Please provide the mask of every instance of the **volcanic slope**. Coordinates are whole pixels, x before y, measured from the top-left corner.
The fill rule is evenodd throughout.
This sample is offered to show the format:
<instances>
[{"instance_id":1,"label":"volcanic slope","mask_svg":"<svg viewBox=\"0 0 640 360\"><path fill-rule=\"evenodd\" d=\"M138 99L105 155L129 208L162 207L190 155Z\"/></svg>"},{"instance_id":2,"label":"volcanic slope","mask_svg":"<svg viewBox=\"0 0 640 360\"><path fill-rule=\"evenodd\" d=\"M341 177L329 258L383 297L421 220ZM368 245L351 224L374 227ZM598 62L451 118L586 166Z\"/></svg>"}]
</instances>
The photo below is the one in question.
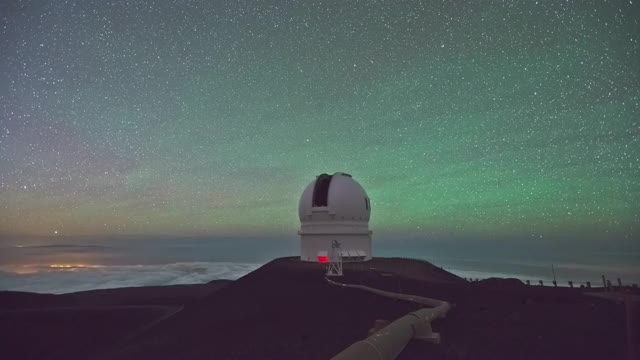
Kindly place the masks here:
<instances>
[{"instance_id":1,"label":"volcanic slope","mask_svg":"<svg viewBox=\"0 0 640 360\"><path fill-rule=\"evenodd\" d=\"M206 284L122 288L86 291L59 295L6 291L0 291L0 347L3 357L9 359L86 359L106 351L153 326L163 319L177 313L186 305L224 286L230 281L216 280Z\"/></svg>"},{"instance_id":2,"label":"volcanic slope","mask_svg":"<svg viewBox=\"0 0 640 360\"><path fill-rule=\"evenodd\" d=\"M417 304L390 299L361 290L338 287L325 282L323 264L302 262L294 258L279 258L236 281L215 281L208 284L162 287L111 289L59 295L0 292L0 343L4 354L12 358L31 359L328 359L356 341L366 338L376 319L393 320L419 308ZM369 262L345 264L345 276L335 280L347 283L364 285L393 292L418 295L447 301L454 305L445 319L436 320L432 327L442 335L442 343L437 345L411 340L398 359L625 359L624 307L612 301L588 295L580 289L527 286L514 279L493 279L477 282L467 282L425 261L395 258L376 258ZM640 312L636 312L634 322L640 324Z\"/></svg>"},{"instance_id":3,"label":"volcanic slope","mask_svg":"<svg viewBox=\"0 0 640 360\"><path fill-rule=\"evenodd\" d=\"M416 304L393 300L356 289L347 289L330 285L324 279L323 267L316 263L303 263L291 257L275 260L185 309L124 346L109 354L110 359L206 359L328 359L356 341L366 337L376 319L393 320L420 307ZM399 359L557 359L623 359L625 354L623 313L621 307L611 302L582 294L581 290L527 286L516 280L494 280L470 283L424 261L407 259L378 259L366 263L345 264L345 276L340 281L365 285L390 291L424 296L447 301L455 305L447 317L434 322L434 330L442 333L442 344L436 345L412 340L402 353Z\"/></svg>"},{"instance_id":4,"label":"volcanic slope","mask_svg":"<svg viewBox=\"0 0 640 360\"><path fill-rule=\"evenodd\" d=\"M225 359L328 359L355 341L365 336L375 319L394 319L419 308L417 304L396 301L358 290L344 289L330 285L324 279L324 269L321 264L301 262L292 258L281 258L273 261L175 315L110 356L120 359L172 359L177 358L200 359L208 358Z\"/></svg>"}]
</instances>

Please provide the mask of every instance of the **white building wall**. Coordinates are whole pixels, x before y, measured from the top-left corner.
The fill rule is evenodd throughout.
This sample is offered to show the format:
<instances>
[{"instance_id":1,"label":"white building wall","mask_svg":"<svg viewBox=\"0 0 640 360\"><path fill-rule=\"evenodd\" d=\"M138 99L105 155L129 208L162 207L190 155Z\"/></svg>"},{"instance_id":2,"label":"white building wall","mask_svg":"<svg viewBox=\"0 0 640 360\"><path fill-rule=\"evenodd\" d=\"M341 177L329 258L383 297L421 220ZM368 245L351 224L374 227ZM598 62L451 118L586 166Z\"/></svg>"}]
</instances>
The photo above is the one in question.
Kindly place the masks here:
<instances>
[{"instance_id":1,"label":"white building wall","mask_svg":"<svg viewBox=\"0 0 640 360\"><path fill-rule=\"evenodd\" d=\"M371 210L370 201L362 186L355 181L349 174L337 172L330 176L323 174L318 177L305 188L299 202L298 214L301 224L299 232L300 238L300 259L304 261L318 261L318 253L323 252L327 255L331 253L333 240L340 242L342 251L348 253L346 261L351 261L362 257L352 255L348 252L359 250L365 254L364 261L372 258L371 233L368 226ZM316 193L316 186L320 187Z\"/></svg>"},{"instance_id":2,"label":"white building wall","mask_svg":"<svg viewBox=\"0 0 640 360\"><path fill-rule=\"evenodd\" d=\"M317 256L320 251L326 251L327 255L331 253L332 244L333 240L337 240L341 245L341 250L360 250L365 252L366 256L364 260L371 260L372 256L371 241L371 234L364 233L366 234L300 234L301 254L301 261L318 261Z\"/></svg>"}]
</instances>

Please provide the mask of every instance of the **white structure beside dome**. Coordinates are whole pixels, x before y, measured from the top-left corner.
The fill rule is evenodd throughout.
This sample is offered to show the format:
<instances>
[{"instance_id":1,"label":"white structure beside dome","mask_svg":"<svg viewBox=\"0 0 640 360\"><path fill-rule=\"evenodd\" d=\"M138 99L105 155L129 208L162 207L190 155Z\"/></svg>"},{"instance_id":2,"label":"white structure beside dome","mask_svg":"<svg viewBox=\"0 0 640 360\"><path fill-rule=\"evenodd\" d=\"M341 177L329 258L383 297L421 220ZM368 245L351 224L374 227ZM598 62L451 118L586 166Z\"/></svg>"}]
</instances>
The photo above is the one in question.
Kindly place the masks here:
<instances>
[{"instance_id":1,"label":"white structure beside dome","mask_svg":"<svg viewBox=\"0 0 640 360\"><path fill-rule=\"evenodd\" d=\"M364 261L372 259L371 232L368 226L371 208L369 198L363 188L348 174L338 172L332 175L321 174L304 189L299 204L299 218L301 222L301 227L299 231L301 251L300 260L305 261L327 262L331 250L333 241L337 240L341 245L342 261Z\"/></svg>"}]
</instances>

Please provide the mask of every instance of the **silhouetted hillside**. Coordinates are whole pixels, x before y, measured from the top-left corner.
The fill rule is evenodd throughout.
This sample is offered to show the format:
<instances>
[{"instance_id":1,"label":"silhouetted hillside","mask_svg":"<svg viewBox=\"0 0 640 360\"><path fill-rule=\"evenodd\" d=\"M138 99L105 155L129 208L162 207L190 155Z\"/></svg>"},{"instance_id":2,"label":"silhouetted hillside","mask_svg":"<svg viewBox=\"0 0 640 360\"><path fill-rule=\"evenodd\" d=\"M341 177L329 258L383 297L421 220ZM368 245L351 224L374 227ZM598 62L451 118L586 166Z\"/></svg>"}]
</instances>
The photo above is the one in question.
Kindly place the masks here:
<instances>
[{"instance_id":1,"label":"silhouetted hillside","mask_svg":"<svg viewBox=\"0 0 640 360\"><path fill-rule=\"evenodd\" d=\"M365 337L376 319L392 320L418 308L417 304L388 299L359 290L331 286L325 280L321 264L301 262L293 258L277 259L236 281L184 286L101 290L61 295L14 293L0 294L0 335L11 358L32 359L211 359L328 359L354 342ZM399 359L624 359L625 351L623 307L610 301L583 294L581 289L528 286L516 281L499 279L469 283L425 261L398 258L378 259L364 263L345 264L345 276L339 281L362 284L390 291L420 295L448 301L455 305L447 317L434 323L434 330L442 333L442 344L436 345L413 340L402 353Z\"/></svg>"}]
</instances>

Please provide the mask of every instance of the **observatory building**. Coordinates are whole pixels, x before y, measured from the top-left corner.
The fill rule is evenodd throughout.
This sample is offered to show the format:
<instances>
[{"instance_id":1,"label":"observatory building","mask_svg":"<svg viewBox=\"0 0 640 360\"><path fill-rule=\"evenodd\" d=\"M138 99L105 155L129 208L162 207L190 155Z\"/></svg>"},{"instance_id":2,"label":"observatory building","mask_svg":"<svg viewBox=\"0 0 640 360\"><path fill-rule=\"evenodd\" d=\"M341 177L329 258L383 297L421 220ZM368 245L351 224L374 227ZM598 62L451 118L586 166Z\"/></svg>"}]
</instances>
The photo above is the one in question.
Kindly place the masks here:
<instances>
[{"instance_id":1,"label":"observatory building","mask_svg":"<svg viewBox=\"0 0 640 360\"><path fill-rule=\"evenodd\" d=\"M301 229L299 230L301 251L300 260L307 261L327 262L332 249L333 240L337 240L340 244L340 250L342 261L348 262L368 260L372 259L371 232L368 227L371 207L369 198L360 184L353 179L351 175L344 173L338 172L332 175L321 174L305 188L299 202L299 218L301 222Z\"/></svg>"}]
</instances>

